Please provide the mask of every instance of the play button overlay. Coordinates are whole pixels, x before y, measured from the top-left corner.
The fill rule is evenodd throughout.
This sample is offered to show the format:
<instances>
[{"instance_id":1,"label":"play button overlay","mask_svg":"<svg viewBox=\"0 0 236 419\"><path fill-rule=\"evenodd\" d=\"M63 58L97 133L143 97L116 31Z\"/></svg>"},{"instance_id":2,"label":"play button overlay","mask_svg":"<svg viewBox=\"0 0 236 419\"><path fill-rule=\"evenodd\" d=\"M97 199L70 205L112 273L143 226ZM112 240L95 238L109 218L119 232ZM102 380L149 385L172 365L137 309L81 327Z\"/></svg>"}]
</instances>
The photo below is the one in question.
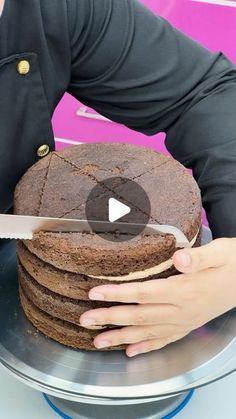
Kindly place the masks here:
<instances>
[{"instance_id":1,"label":"play button overlay","mask_svg":"<svg viewBox=\"0 0 236 419\"><path fill-rule=\"evenodd\" d=\"M112 222L118 221L118 220L131 212L131 208L114 198L110 198L109 201L109 221Z\"/></svg>"},{"instance_id":2,"label":"play button overlay","mask_svg":"<svg viewBox=\"0 0 236 419\"><path fill-rule=\"evenodd\" d=\"M128 241L141 234L150 220L151 206L148 196L144 189L135 181L120 177L111 177L96 185L91 191L87 199L85 211L87 219L93 232L97 234L106 240L116 242ZM102 224L98 222L106 222L105 228ZM139 224L134 229L132 224ZM122 223L123 227L119 227L119 223Z\"/></svg>"}]
</instances>

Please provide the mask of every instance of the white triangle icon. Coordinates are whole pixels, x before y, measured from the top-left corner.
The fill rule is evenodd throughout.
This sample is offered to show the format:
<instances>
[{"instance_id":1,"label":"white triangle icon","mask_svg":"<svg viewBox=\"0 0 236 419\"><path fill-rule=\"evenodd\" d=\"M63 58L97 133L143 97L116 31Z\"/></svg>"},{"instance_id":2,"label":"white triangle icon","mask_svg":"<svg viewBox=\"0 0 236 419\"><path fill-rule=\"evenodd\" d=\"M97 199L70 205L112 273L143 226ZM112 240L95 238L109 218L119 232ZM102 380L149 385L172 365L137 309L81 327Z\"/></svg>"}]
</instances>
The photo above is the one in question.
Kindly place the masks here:
<instances>
[{"instance_id":1,"label":"white triangle icon","mask_svg":"<svg viewBox=\"0 0 236 419\"><path fill-rule=\"evenodd\" d=\"M131 208L119 201L113 198L110 198L109 201L109 220L110 222L114 222L131 212Z\"/></svg>"}]
</instances>

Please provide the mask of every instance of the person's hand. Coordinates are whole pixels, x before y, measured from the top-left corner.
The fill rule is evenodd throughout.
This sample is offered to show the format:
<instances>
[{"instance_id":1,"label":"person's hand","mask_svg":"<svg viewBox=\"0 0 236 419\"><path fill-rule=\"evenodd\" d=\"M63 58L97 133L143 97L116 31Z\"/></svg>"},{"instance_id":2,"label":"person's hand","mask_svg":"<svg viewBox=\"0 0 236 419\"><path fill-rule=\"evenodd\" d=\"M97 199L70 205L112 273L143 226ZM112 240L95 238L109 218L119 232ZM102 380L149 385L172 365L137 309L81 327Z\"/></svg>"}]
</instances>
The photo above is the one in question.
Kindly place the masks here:
<instances>
[{"instance_id":1,"label":"person's hand","mask_svg":"<svg viewBox=\"0 0 236 419\"><path fill-rule=\"evenodd\" d=\"M100 300L126 303L130 304L92 310L81 315L80 322L82 326L99 325L119 325L126 326L119 329L106 331L98 335L93 341L96 349L123 344L129 344L126 350L127 356L132 356L161 348L172 342L180 339L195 329L236 306L236 239L218 239L205 246L193 249L185 249L177 251L172 258L175 266L182 274L170 277L164 280L158 279L141 282L115 285L104 285L93 288L89 293L89 298L93 300ZM137 306L131 303L139 303Z\"/></svg>"}]
</instances>

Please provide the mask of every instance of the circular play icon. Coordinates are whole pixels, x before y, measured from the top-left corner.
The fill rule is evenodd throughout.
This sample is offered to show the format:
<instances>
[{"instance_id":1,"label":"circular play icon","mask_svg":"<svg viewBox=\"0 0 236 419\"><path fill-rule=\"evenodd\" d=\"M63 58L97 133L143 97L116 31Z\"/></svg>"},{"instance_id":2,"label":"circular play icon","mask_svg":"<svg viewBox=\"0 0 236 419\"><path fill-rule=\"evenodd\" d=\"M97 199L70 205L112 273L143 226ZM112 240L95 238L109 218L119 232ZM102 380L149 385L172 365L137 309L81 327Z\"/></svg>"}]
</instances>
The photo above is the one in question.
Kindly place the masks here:
<instances>
[{"instance_id":1,"label":"circular play icon","mask_svg":"<svg viewBox=\"0 0 236 419\"><path fill-rule=\"evenodd\" d=\"M89 194L86 204L86 217L94 233L98 234L105 239L110 241L119 242L130 240L136 236L142 233L149 221L151 209L149 198L143 188L137 182L121 177L112 177L96 185Z\"/></svg>"}]
</instances>

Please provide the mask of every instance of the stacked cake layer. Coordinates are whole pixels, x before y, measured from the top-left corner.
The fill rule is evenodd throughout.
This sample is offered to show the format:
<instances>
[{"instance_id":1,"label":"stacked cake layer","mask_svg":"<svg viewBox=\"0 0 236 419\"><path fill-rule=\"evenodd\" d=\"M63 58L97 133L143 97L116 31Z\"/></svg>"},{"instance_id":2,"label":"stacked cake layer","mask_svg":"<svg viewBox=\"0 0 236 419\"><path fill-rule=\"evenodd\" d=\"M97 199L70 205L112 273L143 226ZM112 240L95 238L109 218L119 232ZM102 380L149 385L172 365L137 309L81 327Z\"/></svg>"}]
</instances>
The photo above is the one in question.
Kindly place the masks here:
<instances>
[{"instance_id":1,"label":"stacked cake layer","mask_svg":"<svg viewBox=\"0 0 236 419\"><path fill-rule=\"evenodd\" d=\"M92 233L59 233L41 232L34 235L33 240L19 241L17 248L19 271L20 295L23 308L27 316L38 329L48 336L64 344L75 348L95 350L93 339L99 330L81 328L79 318L82 313L91 309L101 307L109 307L115 303L89 301L88 293L91 288L103 284L143 281L154 278L163 278L177 273L172 264L172 256L176 249L174 236L170 235L149 235L141 234L126 241L106 240L99 235ZM99 192L94 198L92 204L99 210L102 201L107 198L107 194L112 192L113 196L129 205L135 206L132 222L139 222L145 209L132 193L131 181L134 181L145 190L149 198L151 206L150 223L169 224L180 228L191 242L192 246L200 245L201 225L201 202L199 190L195 181L185 168L173 159L144 148L124 144L96 143L76 146L59 152L53 152L28 170L17 186L15 193L15 214L86 219L85 209L88 198L92 189L97 185ZM115 178L111 190L107 191L106 178ZM117 326L111 325L103 325L102 329ZM110 348L121 349L126 345ZM121 219L126 222L126 216Z\"/></svg>"}]
</instances>

